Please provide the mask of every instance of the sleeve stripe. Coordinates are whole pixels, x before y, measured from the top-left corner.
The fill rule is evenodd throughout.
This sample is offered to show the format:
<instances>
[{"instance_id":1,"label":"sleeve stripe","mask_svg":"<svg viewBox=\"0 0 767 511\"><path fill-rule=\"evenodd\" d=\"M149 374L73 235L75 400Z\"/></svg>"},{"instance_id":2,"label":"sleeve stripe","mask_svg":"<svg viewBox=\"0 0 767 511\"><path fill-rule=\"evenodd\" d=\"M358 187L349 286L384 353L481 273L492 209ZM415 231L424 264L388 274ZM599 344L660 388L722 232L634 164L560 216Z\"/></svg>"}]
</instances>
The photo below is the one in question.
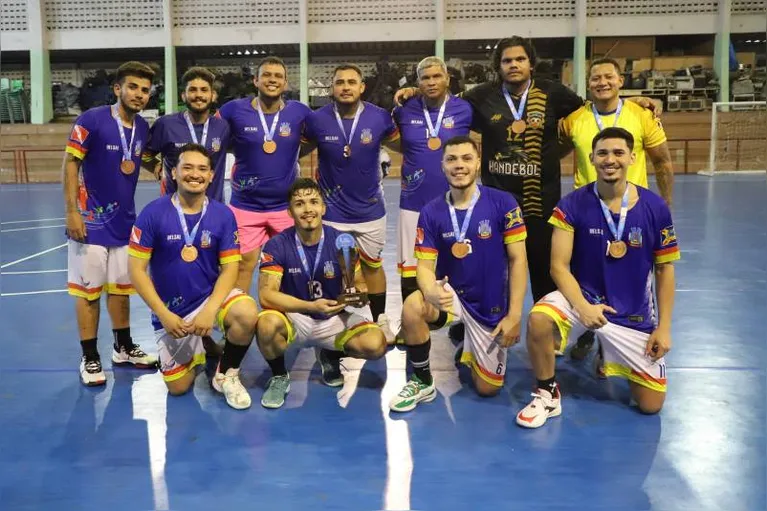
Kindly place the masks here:
<instances>
[{"instance_id":1,"label":"sleeve stripe","mask_svg":"<svg viewBox=\"0 0 767 511\"><path fill-rule=\"evenodd\" d=\"M229 264L229 263L241 261L242 259L241 255L238 252L237 254L233 254L228 256L223 257L219 256L219 263L222 265Z\"/></svg>"},{"instance_id":2,"label":"sleeve stripe","mask_svg":"<svg viewBox=\"0 0 767 511\"><path fill-rule=\"evenodd\" d=\"M227 250L221 251L219 253L219 258L226 258L230 257L234 255L240 255L240 251L239 247L234 249Z\"/></svg>"},{"instance_id":3,"label":"sleeve stripe","mask_svg":"<svg viewBox=\"0 0 767 511\"><path fill-rule=\"evenodd\" d=\"M283 275L283 270L281 267L277 266L271 266L260 270L260 274L261 273L278 276L278 277L282 277Z\"/></svg>"},{"instance_id":4,"label":"sleeve stripe","mask_svg":"<svg viewBox=\"0 0 767 511\"><path fill-rule=\"evenodd\" d=\"M657 256L661 256L677 251L679 251L679 247L675 245L669 247L654 251L654 255L657 257Z\"/></svg>"},{"instance_id":5,"label":"sleeve stripe","mask_svg":"<svg viewBox=\"0 0 767 511\"><path fill-rule=\"evenodd\" d=\"M511 229L506 229L508 230L504 231L504 236L514 235L518 234L522 232L526 232L526 226L523 224L518 226Z\"/></svg>"},{"instance_id":6,"label":"sleeve stripe","mask_svg":"<svg viewBox=\"0 0 767 511\"><path fill-rule=\"evenodd\" d=\"M513 234L508 234L508 233L504 235L504 244L510 244L526 240L527 236L527 230L523 230Z\"/></svg>"},{"instance_id":7,"label":"sleeve stripe","mask_svg":"<svg viewBox=\"0 0 767 511\"><path fill-rule=\"evenodd\" d=\"M128 252L129 256L140 259L148 260L151 259L151 253L142 252L137 250L131 246L130 248L129 246Z\"/></svg>"},{"instance_id":8,"label":"sleeve stripe","mask_svg":"<svg viewBox=\"0 0 767 511\"><path fill-rule=\"evenodd\" d=\"M147 254L151 254L151 253L153 249L150 247L146 247L131 241L129 244L130 249Z\"/></svg>"},{"instance_id":9,"label":"sleeve stripe","mask_svg":"<svg viewBox=\"0 0 767 511\"><path fill-rule=\"evenodd\" d=\"M672 252L667 253L660 255L656 252L654 263L656 264L661 264L670 262L681 259L681 253L678 248L674 247L677 249Z\"/></svg>"},{"instance_id":10,"label":"sleeve stripe","mask_svg":"<svg viewBox=\"0 0 767 511\"><path fill-rule=\"evenodd\" d=\"M84 159L85 156L87 152L83 149L82 151L68 144L66 147L65 152L72 155L77 158L81 160Z\"/></svg>"},{"instance_id":11,"label":"sleeve stripe","mask_svg":"<svg viewBox=\"0 0 767 511\"><path fill-rule=\"evenodd\" d=\"M433 260L437 258L438 252L436 249L434 249L423 247L415 247L415 257L418 259Z\"/></svg>"},{"instance_id":12,"label":"sleeve stripe","mask_svg":"<svg viewBox=\"0 0 767 511\"><path fill-rule=\"evenodd\" d=\"M557 228L570 232L574 232L574 228L568 223L557 218L556 216L552 215L548 222L550 224Z\"/></svg>"}]
</instances>

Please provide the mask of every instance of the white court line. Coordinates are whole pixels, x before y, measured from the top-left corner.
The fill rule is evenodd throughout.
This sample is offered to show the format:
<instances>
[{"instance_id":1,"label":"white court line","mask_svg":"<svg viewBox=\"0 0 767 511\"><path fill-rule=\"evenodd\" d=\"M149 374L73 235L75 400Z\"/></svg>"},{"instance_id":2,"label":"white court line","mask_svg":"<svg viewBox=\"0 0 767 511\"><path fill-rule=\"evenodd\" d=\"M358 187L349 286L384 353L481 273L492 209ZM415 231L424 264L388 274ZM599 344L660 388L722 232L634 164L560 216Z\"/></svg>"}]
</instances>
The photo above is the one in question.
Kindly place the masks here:
<instances>
[{"instance_id":1,"label":"white court line","mask_svg":"<svg viewBox=\"0 0 767 511\"><path fill-rule=\"evenodd\" d=\"M48 290L36 291L22 292L4 293L0 293L0 297L20 296L27 295L47 294L54 293L64 293L68 291L67 289L60 289L55 290Z\"/></svg>"},{"instance_id":2,"label":"white court line","mask_svg":"<svg viewBox=\"0 0 767 511\"><path fill-rule=\"evenodd\" d=\"M50 270L43 270L21 271L16 271L0 272L0 275L18 275L35 274L58 273L63 273L69 271L66 269L54 269Z\"/></svg>"},{"instance_id":3,"label":"white court line","mask_svg":"<svg viewBox=\"0 0 767 511\"><path fill-rule=\"evenodd\" d=\"M0 265L0 269L4 269L6 268L20 263L34 258L64 247L68 245L66 242L62 244L51 248L25 257L2 265Z\"/></svg>"},{"instance_id":4,"label":"white court line","mask_svg":"<svg viewBox=\"0 0 767 511\"><path fill-rule=\"evenodd\" d=\"M0 230L0 233L4 233L34 230L47 229L65 227L65 224L55 224L57 225L38 226L30 227L16 228Z\"/></svg>"},{"instance_id":5,"label":"white court line","mask_svg":"<svg viewBox=\"0 0 767 511\"><path fill-rule=\"evenodd\" d=\"M37 222L55 221L64 220L65 218L64 216L59 218L50 218L40 219L20 220L12 221L0 222L0 225L6 225L17 224Z\"/></svg>"},{"instance_id":6,"label":"white court line","mask_svg":"<svg viewBox=\"0 0 767 511\"><path fill-rule=\"evenodd\" d=\"M387 476L386 485L383 496L383 510L401 510L410 509L413 462L408 421L391 417L396 414L389 410L389 400L400 391L406 382L406 352L394 349L388 352L386 356L387 371L385 384L381 392L381 407L385 428L387 459Z\"/></svg>"}]
</instances>

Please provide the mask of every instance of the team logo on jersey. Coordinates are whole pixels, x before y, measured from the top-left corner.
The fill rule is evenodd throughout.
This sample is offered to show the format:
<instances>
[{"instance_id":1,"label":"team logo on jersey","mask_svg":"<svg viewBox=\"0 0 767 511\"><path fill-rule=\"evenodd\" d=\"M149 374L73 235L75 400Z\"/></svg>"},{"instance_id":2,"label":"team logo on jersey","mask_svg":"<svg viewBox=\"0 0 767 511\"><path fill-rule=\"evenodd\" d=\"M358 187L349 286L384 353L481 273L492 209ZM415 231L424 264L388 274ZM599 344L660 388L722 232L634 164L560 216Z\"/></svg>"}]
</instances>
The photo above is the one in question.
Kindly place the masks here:
<instances>
[{"instance_id":1,"label":"team logo on jersey","mask_svg":"<svg viewBox=\"0 0 767 511\"><path fill-rule=\"evenodd\" d=\"M505 228L506 230L511 229L516 225L523 223L523 219L520 207L518 207L510 211L505 214L506 223Z\"/></svg>"},{"instance_id":2,"label":"team logo on jersey","mask_svg":"<svg viewBox=\"0 0 767 511\"><path fill-rule=\"evenodd\" d=\"M362 130L360 137L361 142L364 144L369 144L373 141L373 137L372 132L370 129L367 128Z\"/></svg>"},{"instance_id":3,"label":"team logo on jersey","mask_svg":"<svg viewBox=\"0 0 767 511\"><path fill-rule=\"evenodd\" d=\"M212 152L218 152L221 148L221 139L219 138L214 138L211 144L211 148Z\"/></svg>"},{"instance_id":4,"label":"team logo on jersey","mask_svg":"<svg viewBox=\"0 0 767 511\"><path fill-rule=\"evenodd\" d=\"M401 190L411 192L415 190L421 185L425 178L425 173L424 169L418 169L410 175L402 174L401 179Z\"/></svg>"},{"instance_id":5,"label":"team logo on jersey","mask_svg":"<svg viewBox=\"0 0 767 511\"><path fill-rule=\"evenodd\" d=\"M84 127L76 124L73 128L72 133L70 138L80 144L84 143L89 135L89 131Z\"/></svg>"},{"instance_id":6,"label":"team logo on jersey","mask_svg":"<svg viewBox=\"0 0 767 511\"><path fill-rule=\"evenodd\" d=\"M442 126L447 129L452 129L454 126L455 122L453 117L451 116L452 117L447 117L443 119Z\"/></svg>"},{"instance_id":7,"label":"team logo on jersey","mask_svg":"<svg viewBox=\"0 0 767 511\"><path fill-rule=\"evenodd\" d=\"M291 134L291 127L289 123L288 122L284 122L280 124L279 131L279 135L282 137L289 137Z\"/></svg>"},{"instance_id":8,"label":"team logo on jersey","mask_svg":"<svg viewBox=\"0 0 767 511\"><path fill-rule=\"evenodd\" d=\"M673 224L661 230L661 234L662 238L661 243L661 247L665 247L675 242L676 244L677 238L675 234L675 230Z\"/></svg>"},{"instance_id":9,"label":"team logo on jersey","mask_svg":"<svg viewBox=\"0 0 767 511\"><path fill-rule=\"evenodd\" d=\"M419 227L418 227L416 231L416 245L420 245L424 243L425 236L423 228Z\"/></svg>"},{"instance_id":10,"label":"team logo on jersey","mask_svg":"<svg viewBox=\"0 0 767 511\"><path fill-rule=\"evenodd\" d=\"M265 252L262 251L260 257L260 262L263 263L270 263L274 262L274 257L269 254Z\"/></svg>"},{"instance_id":11,"label":"team logo on jersey","mask_svg":"<svg viewBox=\"0 0 767 511\"><path fill-rule=\"evenodd\" d=\"M492 233L491 225L489 220L483 220L479 222L478 229L478 237L481 239L488 239L491 237Z\"/></svg>"},{"instance_id":12,"label":"team logo on jersey","mask_svg":"<svg viewBox=\"0 0 767 511\"><path fill-rule=\"evenodd\" d=\"M333 279L335 276L335 271L334 266L332 261L326 261L324 267L324 275L326 279Z\"/></svg>"},{"instance_id":13,"label":"team logo on jersey","mask_svg":"<svg viewBox=\"0 0 767 511\"><path fill-rule=\"evenodd\" d=\"M531 128L535 129L539 129L543 127L544 121L544 112L536 111L527 111L527 123Z\"/></svg>"},{"instance_id":14,"label":"team logo on jersey","mask_svg":"<svg viewBox=\"0 0 767 511\"><path fill-rule=\"evenodd\" d=\"M640 227L632 227L628 237L629 245L633 247L638 248L642 246L642 231Z\"/></svg>"},{"instance_id":15,"label":"team logo on jersey","mask_svg":"<svg viewBox=\"0 0 767 511\"><path fill-rule=\"evenodd\" d=\"M132 228L130 240L133 243L139 244L141 243L141 239L142 233L141 229L134 225Z\"/></svg>"},{"instance_id":16,"label":"team logo on jersey","mask_svg":"<svg viewBox=\"0 0 767 511\"><path fill-rule=\"evenodd\" d=\"M491 116L490 121L493 122L498 122L502 120L503 116L503 114L498 113Z\"/></svg>"},{"instance_id":17,"label":"team logo on jersey","mask_svg":"<svg viewBox=\"0 0 767 511\"><path fill-rule=\"evenodd\" d=\"M233 239L233 241L235 246L239 246L240 244L239 235L239 231L237 230L235 230L233 234L234 241Z\"/></svg>"},{"instance_id":18,"label":"team logo on jersey","mask_svg":"<svg viewBox=\"0 0 767 511\"><path fill-rule=\"evenodd\" d=\"M142 143L139 139L136 144L134 154L136 157L141 156L142 152Z\"/></svg>"},{"instance_id":19,"label":"team logo on jersey","mask_svg":"<svg viewBox=\"0 0 767 511\"><path fill-rule=\"evenodd\" d=\"M201 248L209 248L211 244L211 232L207 230L203 230L201 234L201 240L200 244Z\"/></svg>"}]
</instances>

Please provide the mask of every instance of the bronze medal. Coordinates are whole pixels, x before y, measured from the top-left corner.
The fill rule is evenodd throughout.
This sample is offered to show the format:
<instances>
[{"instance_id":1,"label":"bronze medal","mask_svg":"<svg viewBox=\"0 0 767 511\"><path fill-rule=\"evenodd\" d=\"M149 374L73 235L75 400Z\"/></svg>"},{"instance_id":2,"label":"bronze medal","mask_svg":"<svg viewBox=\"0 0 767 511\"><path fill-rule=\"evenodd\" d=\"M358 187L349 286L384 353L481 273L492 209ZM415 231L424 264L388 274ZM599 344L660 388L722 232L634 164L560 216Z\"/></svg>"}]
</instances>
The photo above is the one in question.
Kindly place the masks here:
<instances>
[{"instance_id":1,"label":"bronze medal","mask_svg":"<svg viewBox=\"0 0 767 511\"><path fill-rule=\"evenodd\" d=\"M526 122L523 120L515 120L511 125L512 132L516 134L523 134L526 129Z\"/></svg>"},{"instance_id":2,"label":"bronze medal","mask_svg":"<svg viewBox=\"0 0 767 511\"><path fill-rule=\"evenodd\" d=\"M343 154L345 158L349 158L351 154L351 149L350 145L345 145L343 149Z\"/></svg>"},{"instance_id":3,"label":"bronze medal","mask_svg":"<svg viewBox=\"0 0 767 511\"><path fill-rule=\"evenodd\" d=\"M126 175L132 175L135 170L135 165L133 161L131 160L123 160L120 165L120 170Z\"/></svg>"},{"instance_id":4,"label":"bronze medal","mask_svg":"<svg viewBox=\"0 0 767 511\"><path fill-rule=\"evenodd\" d=\"M455 242L451 248L451 252L454 257L458 259L462 259L466 257L470 252L470 248L467 243L459 242Z\"/></svg>"},{"instance_id":5,"label":"bronze medal","mask_svg":"<svg viewBox=\"0 0 767 511\"><path fill-rule=\"evenodd\" d=\"M442 143L440 138L436 137L429 137L428 140L427 144L429 148L430 149L434 151L439 150L442 144Z\"/></svg>"},{"instance_id":6,"label":"bronze medal","mask_svg":"<svg viewBox=\"0 0 767 511\"><path fill-rule=\"evenodd\" d=\"M185 262L190 263L196 260L198 255L197 247L190 245L185 245L181 251L181 257Z\"/></svg>"},{"instance_id":7,"label":"bronze medal","mask_svg":"<svg viewBox=\"0 0 767 511\"><path fill-rule=\"evenodd\" d=\"M619 259L625 256L627 252L627 246L625 242L621 241L612 241L609 246L609 252L610 256L616 259Z\"/></svg>"},{"instance_id":8,"label":"bronze medal","mask_svg":"<svg viewBox=\"0 0 767 511\"><path fill-rule=\"evenodd\" d=\"M273 140L265 140L263 143L262 147L265 153L269 154L273 154L276 150L277 149L277 145L275 141Z\"/></svg>"}]
</instances>

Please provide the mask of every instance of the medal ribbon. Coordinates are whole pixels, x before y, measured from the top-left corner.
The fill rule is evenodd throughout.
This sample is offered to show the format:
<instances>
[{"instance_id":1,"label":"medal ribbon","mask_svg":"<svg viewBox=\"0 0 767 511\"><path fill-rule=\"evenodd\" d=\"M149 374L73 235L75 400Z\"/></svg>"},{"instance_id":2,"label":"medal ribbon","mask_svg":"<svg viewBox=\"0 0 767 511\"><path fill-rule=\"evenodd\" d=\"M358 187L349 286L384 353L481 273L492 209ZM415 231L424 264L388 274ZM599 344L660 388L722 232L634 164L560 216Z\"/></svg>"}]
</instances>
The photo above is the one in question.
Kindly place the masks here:
<instances>
[{"instance_id":1,"label":"medal ribbon","mask_svg":"<svg viewBox=\"0 0 767 511\"><path fill-rule=\"evenodd\" d=\"M502 90L506 101L510 109L515 120L520 121L524 112L531 83L529 81L524 93L520 99L520 103L519 110L516 108L509 92L505 86L502 86Z\"/></svg>"},{"instance_id":2,"label":"medal ribbon","mask_svg":"<svg viewBox=\"0 0 767 511\"><path fill-rule=\"evenodd\" d=\"M121 145L123 154L123 160L127 160L132 161L132 149L134 140L136 125L135 118L134 120L131 135L130 146L127 142L122 123L119 113L117 103L111 106L112 115L116 122L121 141Z\"/></svg>"},{"instance_id":3,"label":"medal ribbon","mask_svg":"<svg viewBox=\"0 0 767 511\"><path fill-rule=\"evenodd\" d=\"M595 182L593 186L594 193L599 201L604 217L612 234L615 241L621 241L625 227L626 217L627 217L629 194L629 184L626 182L626 189L622 198L619 222L617 229L608 206L601 199L597 190L597 183Z\"/></svg>"},{"instance_id":4,"label":"medal ribbon","mask_svg":"<svg viewBox=\"0 0 767 511\"><path fill-rule=\"evenodd\" d=\"M449 97L449 95L447 95L440 108L437 119L436 124L436 129L433 125L426 105L425 99L422 100L424 117L428 127L429 132L432 138L437 138L441 127L444 114Z\"/></svg>"},{"instance_id":5,"label":"medal ribbon","mask_svg":"<svg viewBox=\"0 0 767 511\"><path fill-rule=\"evenodd\" d=\"M185 120L193 142L200 145L205 146L207 138L210 119L209 115L204 124L202 134L201 141L198 141L189 113L186 110L183 115Z\"/></svg>"},{"instance_id":6,"label":"medal ribbon","mask_svg":"<svg viewBox=\"0 0 767 511\"><path fill-rule=\"evenodd\" d=\"M362 112L364 109L364 105L361 101L355 114L351 129L348 138L346 135L341 116L340 115L335 104L333 108L338 125L343 135L346 142L346 145L351 146L351 141L353 140L355 131Z\"/></svg>"},{"instance_id":7,"label":"medal ribbon","mask_svg":"<svg viewBox=\"0 0 767 511\"><path fill-rule=\"evenodd\" d=\"M594 116L597 125L600 132L605 129L602 122L601 116L597 110L593 102L591 106L593 116ZM618 121L623 105L623 100L619 99L618 105L615 111L615 117L613 127L617 126Z\"/></svg>"},{"instance_id":8,"label":"medal ribbon","mask_svg":"<svg viewBox=\"0 0 767 511\"><path fill-rule=\"evenodd\" d=\"M448 204L452 225L457 242L463 242L468 229L471 216L472 216L473 210L478 200L480 194L479 191L479 186L475 190L461 227L459 231L456 213L455 209L450 200L450 192L448 191L446 195L446 200Z\"/></svg>"},{"instance_id":9,"label":"medal ribbon","mask_svg":"<svg viewBox=\"0 0 767 511\"><path fill-rule=\"evenodd\" d=\"M279 122L280 110L278 110L273 119L272 124L270 128L267 127L266 119L264 114L261 108L260 100L256 97L256 107L262 127L264 134L264 141L272 141L275 133L278 122Z\"/></svg>"},{"instance_id":10,"label":"medal ribbon","mask_svg":"<svg viewBox=\"0 0 767 511\"><path fill-rule=\"evenodd\" d=\"M323 229L318 246L313 268L310 273L307 257L302 243L297 233L294 234L296 246L302 265L311 282L313 281L321 256L325 238Z\"/></svg>"},{"instance_id":11,"label":"medal ribbon","mask_svg":"<svg viewBox=\"0 0 767 511\"><path fill-rule=\"evenodd\" d=\"M178 198L178 194L177 193L172 196L172 202L178 214L179 220L181 224L183 234L186 246L192 246L201 222L207 211L209 201L207 197L205 197L200 217L196 224L193 228L190 234L185 217Z\"/></svg>"}]
</instances>

